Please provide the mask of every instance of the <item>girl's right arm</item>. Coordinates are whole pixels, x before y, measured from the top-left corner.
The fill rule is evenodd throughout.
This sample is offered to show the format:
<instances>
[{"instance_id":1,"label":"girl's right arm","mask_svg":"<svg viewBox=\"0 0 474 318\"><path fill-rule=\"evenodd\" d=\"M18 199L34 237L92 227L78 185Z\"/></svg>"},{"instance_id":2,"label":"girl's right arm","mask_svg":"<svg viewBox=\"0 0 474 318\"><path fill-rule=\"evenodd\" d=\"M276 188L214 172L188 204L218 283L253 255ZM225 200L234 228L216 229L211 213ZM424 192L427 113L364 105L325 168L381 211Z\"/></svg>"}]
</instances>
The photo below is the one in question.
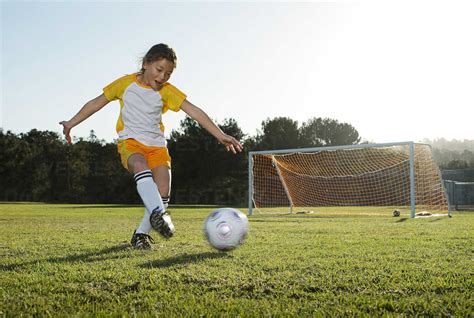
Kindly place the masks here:
<instances>
[{"instance_id":1,"label":"girl's right arm","mask_svg":"<svg viewBox=\"0 0 474 318\"><path fill-rule=\"evenodd\" d=\"M68 121L61 121L59 124L63 125L63 132L69 145L71 143L70 130L77 125L83 121L102 108L110 102L103 93L97 97L91 100L84 105L77 114Z\"/></svg>"}]
</instances>

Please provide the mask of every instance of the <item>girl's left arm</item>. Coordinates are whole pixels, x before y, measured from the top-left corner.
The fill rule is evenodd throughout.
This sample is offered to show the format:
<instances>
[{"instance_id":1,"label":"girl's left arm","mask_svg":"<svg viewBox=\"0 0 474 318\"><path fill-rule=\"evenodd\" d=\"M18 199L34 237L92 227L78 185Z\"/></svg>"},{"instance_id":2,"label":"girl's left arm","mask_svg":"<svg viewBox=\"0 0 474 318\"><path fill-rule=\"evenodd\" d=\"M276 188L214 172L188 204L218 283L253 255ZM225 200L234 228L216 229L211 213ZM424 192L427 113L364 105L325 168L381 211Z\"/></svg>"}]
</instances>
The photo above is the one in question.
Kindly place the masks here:
<instances>
[{"instance_id":1,"label":"girl's left arm","mask_svg":"<svg viewBox=\"0 0 474 318\"><path fill-rule=\"evenodd\" d=\"M240 143L235 138L224 133L210 118L202 109L194 105L190 102L185 99L180 108L188 115L195 120L211 134L222 144L226 147L227 151L231 151L235 154L242 151L242 147Z\"/></svg>"}]
</instances>

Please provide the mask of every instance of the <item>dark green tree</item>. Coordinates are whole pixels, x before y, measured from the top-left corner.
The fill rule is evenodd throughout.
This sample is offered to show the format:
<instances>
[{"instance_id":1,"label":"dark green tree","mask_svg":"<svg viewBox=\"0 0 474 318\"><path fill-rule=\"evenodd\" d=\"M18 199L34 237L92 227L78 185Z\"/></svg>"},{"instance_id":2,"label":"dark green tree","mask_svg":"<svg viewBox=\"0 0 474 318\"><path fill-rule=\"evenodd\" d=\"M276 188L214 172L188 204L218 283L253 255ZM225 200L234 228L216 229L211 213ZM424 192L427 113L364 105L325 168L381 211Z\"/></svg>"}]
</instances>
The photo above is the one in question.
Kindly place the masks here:
<instances>
[{"instance_id":1,"label":"dark green tree","mask_svg":"<svg viewBox=\"0 0 474 318\"><path fill-rule=\"evenodd\" d=\"M223 145L222 145L193 119L186 117L180 124L180 129L172 131L168 142L168 146L172 160L172 202L179 203L205 203L222 204L239 203L244 200L246 185L245 181L246 173L245 159L242 153L235 155L228 153ZM243 132L234 119L228 119L218 125L224 132L238 139L242 140L244 136Z\"/></svg>"},{"instance_id":2,"label":"dark green tree","mask_svg":"<svg viewBox=\"0 0 474 318\"><path fill-rule=\"evenodd\" d=\"M21 139L10 131L4 132L0 129L0 172L1 178L0 187L1 199L5 201L32 201L33 199L30 194L31 188L31 183L29 183L29 173L31 168L27 165L31 162L32 151L27 142Z\"/></svg>"},{"instance_id":3,"label":"dark green tree","mask_svg":"<svg viewBox=\"0 0 474 318\"><path fill-rule=\"evenodd\" d=\"M263 150L296 148L300 146L299 141L299 133L298 122L286 117L277 117L272 119L267 118L266 120L262 122L262 130L256 135L255 142L256 150Z\"/></svg>"},{"instance_id":4,"label":"dark green tree","mask_svg":"<svg viewBox=\"0 0 474 318\"><path fill-rule=\"evenodd\" d=\"M61 142L57 133L49 131L41 131L33 129L26 133L19 134L19 138L28 145L29 152L25 159L25 166L18 171L18 177L24 179L26 183L23 189L27 189L32 201L50 201L56 199L58 195L57 191L64 185L62 179L56 173L63 149L63 145Z\"/></svg>"},{"instance_id":5,"label":"dark green tree","mask_svg":"<svg viewBox=\"0 0 474 318\"><path fill-rule=\"evenodd\" d=\"M276 117L262 122L262 130L255 136L247 139L247 149L254 150L288 149L295 148L301 148L327 146L358 144L361 139L357 131L352 125L345 123L340 123L336 120L328 118L312 118L298 127L298 122L286 117Z\"/></svg>"},{"instance_id":6,"label":"dark green tree","mask_svg":"<svg viewBox=\"0 0 474 318\"><path fill-rule=\"evenodd\" d=\"M337 120L328 118L312 118L302 124L299 130L300 134L300 138L299 143L301 147L315 147L324 146L347 145L355 144L359 143L361 139L356 129L351 125L347 123L339 123Z\"/></svg>"},{"instance_id":7,"label":"dark green tree","mask_svg":"<svg viewBox=\"0 0 474 318\"><path fill-rule=\"evenodd\" d=\"M106 143L96 137L92 130L89 138L85 140L81 138L73 145L67 146L66 152L67 162L65 168L69 183L71 200L80 203L138 203L140 202L132 176L121 164L120 157L117 151L117 147L116 143Z\"/></svg>"}]
</instances>

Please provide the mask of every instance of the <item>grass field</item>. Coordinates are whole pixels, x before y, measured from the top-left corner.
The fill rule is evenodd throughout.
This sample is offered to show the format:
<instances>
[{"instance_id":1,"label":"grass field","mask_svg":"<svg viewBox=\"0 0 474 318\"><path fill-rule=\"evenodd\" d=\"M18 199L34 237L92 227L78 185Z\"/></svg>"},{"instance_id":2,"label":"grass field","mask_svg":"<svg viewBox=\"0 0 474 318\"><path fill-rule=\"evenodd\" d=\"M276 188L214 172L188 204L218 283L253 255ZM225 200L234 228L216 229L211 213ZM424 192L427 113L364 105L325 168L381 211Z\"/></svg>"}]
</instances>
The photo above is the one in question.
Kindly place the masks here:
<instances>
[{"instance_id":1,"label":"grass field","mask_svg":"<svg viewBox=\"0 0 474 318\"><path fill-rule=\"evenodd\" d=\"M212 208L171 208L177 235L167 242L155 235L154 251L133 250L128 244L132 231L142 216L143 208L131 206L85 205L0 204L0 317L35 316L161 316L165 317L180 316L392 316L450 316L465 317L473 315L473 245L474 213L455 213L453 217L410 219L406 217L394 218L388 213L355 213L351 217L350 211L322 210L306 215L255 216L250 218L250 232L246 243L238 249L228 253L218 252L207 246L202 233L202 222Z\"/></svg>"}]
</instances>

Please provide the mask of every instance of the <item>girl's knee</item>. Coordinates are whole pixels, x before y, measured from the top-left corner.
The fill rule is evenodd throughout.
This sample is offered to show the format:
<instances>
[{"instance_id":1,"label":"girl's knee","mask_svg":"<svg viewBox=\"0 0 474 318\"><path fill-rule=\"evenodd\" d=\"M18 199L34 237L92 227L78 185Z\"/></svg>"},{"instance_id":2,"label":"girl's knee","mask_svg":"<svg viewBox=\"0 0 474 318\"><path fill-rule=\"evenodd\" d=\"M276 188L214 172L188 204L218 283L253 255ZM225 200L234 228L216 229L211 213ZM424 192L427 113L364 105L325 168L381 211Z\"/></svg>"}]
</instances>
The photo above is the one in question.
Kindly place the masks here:
<instances>
[{"instance_id":1,"label":"girl's knee","mask_svg":"<svg viewBox=\"0 0 474 318\"><path fill-rule=\"evenodd\" d=\"M146 160L143 155L139 154L134 154L129 157L128 162L129 171L135 174L145 170L149 170L149 168Z\"/></svg>"}]
</instances>

